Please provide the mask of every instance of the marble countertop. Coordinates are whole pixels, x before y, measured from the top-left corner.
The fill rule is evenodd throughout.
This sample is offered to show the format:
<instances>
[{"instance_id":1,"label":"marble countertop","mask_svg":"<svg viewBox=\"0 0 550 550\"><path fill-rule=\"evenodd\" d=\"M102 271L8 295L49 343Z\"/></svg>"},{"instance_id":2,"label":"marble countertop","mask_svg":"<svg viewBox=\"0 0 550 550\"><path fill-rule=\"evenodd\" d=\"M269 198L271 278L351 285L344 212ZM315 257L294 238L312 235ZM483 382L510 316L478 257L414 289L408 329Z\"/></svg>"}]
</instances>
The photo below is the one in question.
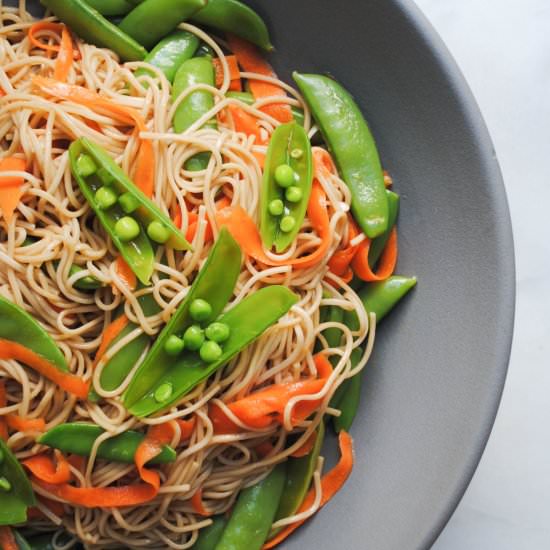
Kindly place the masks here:
<instances>
[{"instance_id":1,"label":"marble countertop","mask_svg":"<svg viewBox=\"0 0 550 550\"><path fill-rule=\"evenodd\" d=\"M493 431L480 465L464 498L453 517L433 548L437 550L548 550L550 546L550 346L548 313L550 309L550 214L546 211L550 204L550 10L549 0L415 0L440 34L462 70L478 102L492 137L504 176L514 229L518 292L514 340L508 377L501 405Z\"/></svg>"}]
</instances>

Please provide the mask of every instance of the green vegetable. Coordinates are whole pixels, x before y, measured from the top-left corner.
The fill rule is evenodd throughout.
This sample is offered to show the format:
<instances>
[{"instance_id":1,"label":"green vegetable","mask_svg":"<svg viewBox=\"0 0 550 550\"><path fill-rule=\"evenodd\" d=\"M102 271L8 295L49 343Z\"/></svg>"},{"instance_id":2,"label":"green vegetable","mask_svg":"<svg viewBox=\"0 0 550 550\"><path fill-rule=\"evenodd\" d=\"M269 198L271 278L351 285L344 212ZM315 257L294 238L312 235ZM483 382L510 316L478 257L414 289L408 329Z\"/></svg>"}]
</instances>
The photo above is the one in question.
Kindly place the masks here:
<instances>
[{"instance_id":1,"label":"green vegetable","mask_svg":"<svg viewBox=\"0 0 550 550\"><path fill-rule=\"evenodd\" d=\"M69 370L64 356L52 338L42 327L38 322L20 307L0 296L0 339L16 342L29 349L42 357L62 371L67 372Z\"/></svg>"},{"instance_id":2,"label":"green vegetable","mask_svg":"<svg viewBox=\"0 0 550 550\"><path fill-rule=\"evenodd\" d=\"M2 458L0 462L0 479L4 480L4 488L0 490L0 525L16 525L27 521L27 508L36 504L32 487L22 466L3 440L0 438L0 451Z\"/></svg>"},{"instance_id":3,"label":"green vegetable","mask_svg":"<svg viewBox=\"0 0 550 550\"><path fill-rule=\"evenodd\" d=\"M272 134L265 163L264 175L262 184L261 201L260 229L263 242L266 248L270 249L274 245L277 252L282 252L293 242L304 220L312 187L313 173L312 155L310 142L306 132L302 127L294 123L280 125ZM296 149L303 151L303 155L299 158L292 157L291 152ZM293 189L290 197L294 200L289 201L285 194L285 190ZM279 211L279 204L280 200L283 204L283 210L279 216L272 213ZM296 202L297 193L302 195Z\"/></svg>"},{"instance_id":4,"label":"green vegetable","mask_svg":"<svg viewBox=\"0 0 550 550\"><path fill-rule=\"evenodd\" d=\"M121 208L125 214L130 214L139 208L140 204L138 199L130 192L125 192L118 197L118 202ZM82 154L79 158L85 157Z\"/></svg>"},{"instance_id":5,"label":"green vegetable","mask_svg":"<svg viewBox=\"0 0 550 550\"><path fill-rule=\"evenodd\" d=\"M303 193L301 189L299 187L295 186L291 186L286 190L285 195L286 200L293 203L296 203L301 201L303 197Z\"/></svg>"},{"instance_id":6,"label":"green vegetable","mask_svg":"<svg viewBox=\"0 0 550 550\"><path fill-rule=\"evenodd\" d=\"M198 351L201 347L205 341L205 337L204 332L200 326L196 325L192 325L188 328L187 328L184 334L184 338L185 348L192 351Z\"/></svg>"},{"instance_id":7,"label":"green vegetable","mask_svg":"<svg viewBox=\"0 0 550 550\"><path fill-rule=\"evenodd\" d=\"M124 15L133 9L134 5L130 2L125 0L86 0L86 3L103 15L108 16L113 16Z\"/></svg>"},{"instance_id":8,"label":"green vegetable","mask_svg":"<svg viewBox=\"0 0 550 550\"><path fill-rule=\"evenodd\" d=\"M66 423L57 426L44 434L36 442L60 450L65 453L70 453L82 456L89 456L95 441L98 437L105 433L103 429L95 424L79 423ZM98 458L110 461L130 464L134 462L134 457L138 447L145 437L143 433L132 431L127 431L100 443L97 454ZM165 464L176 460L176 453L170 446L164 446L162 451L150 464Z\"/></svg>"},{"instance_id":9,"label":"green vegetable","mask_svg":"<svg viewBox=\"0 0 550 550\"><path fill-rule=\"evenodd\" d=\"M91 275L87 275L76 280L76 281L73 285L74 288L81 290L95 290L101 288L105 285L95 277ZM76 264L72 264L69 269L68 276L69 278L81 272L85 271L85 269ZM54 265L57 269L60 263L56 261Z\"/></svg>"},{"instance_id":10,"label":"green vegetable","mask_svg":"<svg viewBox=\"0 0 550 550\"><path fill-rule=\"evenodd\" d=\"M193 34L186 31L176 31L160 41L150 53L146 56L145 61L151 65L161 70L165 75L169 82L173 83L177 70L183 62L193 57L199 45L199 39ZM153 76L153 72L146 69L139 69L136 73L137 77L147 74Z\"/></svg>"},{"instance_id":11,"label":"green vegetable","mask_svg":"<svg viewBox=\"0 0 550 550\"><path fill-rule=\"evenodd\" d=\"M284 211L284 204L282 200L278 199L275 199L269 203L268 209L270 214L274 216L280 216Z\"/></svg>"},{"instance_id":12,"label":"green vegetable","mask_svg":"<svg viewBox=\"0 0 550 550\"><path fill-rule=\"evenodd\" d=\"M154 259L152 244L143 228L154 222L158 222L171 234L165 245L178 250L186 250L191 247L183 235L160 209L138 189L109 155L98 145L85 138L81 138L70 145L69 152L72 171L83 193L118 249L132 270L143 284L148 284L153 271ZM132 217L125 215L119 204L105 211L96 202L94 194L108 179L113 190L119 195L130 193L139 206ZM86 178L78 170L78 160L83 154L90 158L95 165L102 169Z\"/></svg>"},{"instance_id":13,"label":"green vegetable","mask_svg":"<svg viewBox=\"0 0 550 550\"><path fill-rule=\"evenodd\" d=\"M367 236L372 239L385 233L388 227L388 204L381 165L374 139L366 122L352 96L337 82L326 76L309 74L301 74L294 72L294 79L307 102L333 155L341 175L351 190L352 198L352 211L354 218Z\"/></svg>"},{"instance_id":14,"label":"green vegetable","mask_svg":"<svg viewBox=\"0 0 550 550\"><path fill-rule=\"evenodd\" d=\"M190 18L193 14L206 5L206 0L145 0L128 13L119 25L120 29L148 49L152 48L164 37L171 32L182 22Z\"/></svg>"},{"instance_id":15,"label":"green vegetable","mask_svg":"<svg viewBox=\"0 0 550 550\"><path fill-rule=\"evenodd\" d=\"M274 522L291 516L295 514L302 503L310 487L319 457L325 434L325 426L323 421L319 425L314 445L310 453L303 457L297 458L289 458L287 465L287 473L285 485L283 491L275 517ZM282 528L271 531L269 539L274 537Z\"/></svg>"},{"instance_id":16,"label":"green vegetable","mask_svg":"<svg viewBox=\"0 0 550 550\"><path fill-rule=\"evenodd\" d=\"M228 523L215 550L260 550L265 542L274 519L285 484L286 474L286 463L277 465L265 479L253 486L243 490L239 496Z\"/></svg>"},{"instance_id":17,"label":"green vegetable","mask_svg":"<svg viewBox=\"0 0 550 550\"><path fill-rule=\"evenodd\" d=\"M106 210L113 206L117 201L117 195L110 187L103 186L98 189L95 194L95 198L100 208Z\"/></svg>"},{"instance_id":18,"label":"green vegetable","mask_svg":"<svg viewBox=\"0 0 550 550\"><path fill-rule=\"evenodd\" d=\"M369 263L371 266L375 266L381 255L387 243L391 232L397 221L400 199L399 195L387 189L386 192L388 203L388 228L386 232L380 236L372 240L369 251Z\"/></svg>"},{"instance_id":19,"label":"green vegetable","mask_svg":"<svg viewBox=\"0 0 550 550\"><path fill-rule=\"evenodd\" d=\"M170 237L170 230L166 227L159 221L153 221L148 225L147 230L147 234L149 238L153 241L157 243L162 244L166 243Z\"/></svg>"},{"instance_id":20,"label":"green vegetable","mask_svg":"<svg viewBox=\"0 0 550 550\"><path fill-rule=\"evenodd\" d=\"M183 350L185 346L184 341L176 335L171 335L166 341L164 347L165 352L170 356L174 357L180 354Z\"/></svg>"},{"instance_id":21,"label":"green vegetable","mask_svg":"<svg viewBox=\"0 0 550 550\"><path fill-rule=\"evenodd\" d=\"M219 344L213 341L207 340L209 341L204 342L200 349L199 353L202 360L206 363L211 363L217 361L221 357L223 353L222 349Z\"/></svg>"},{"instance_id":22,"label":"green vegetable","mask_svg":"<svg viewBox=\"0 0 550 550\"><path fill-rule=\"evenodd\" d=\"M230 327L226 324L218 322L214 322L207 327L205 331L206 337L210 340L217 343L223 343L229 338L230 334Z\"/></svg>"},{"instance_id":23,"label":"green vegetable","mask_svg":"<svg viewBox=\"0 0 550 550\"><path fill-rule=\"evenodd\" d=\"M193 546L193 550L215 550L216 546L221 538L228 521L224 516L215 516L213 519L213 523L200 531L198 539Z\"/></svg>"},{"instance_id":24,"label":"green vegetable","mask_svg":"<svg viewBox=\"0 0 550 550\"><path fill-rule=\"evenodd\" d=\"M205 300L199 298L194 300L190 305L189 310L192 319L199 322L203 322L207 321L211 318L212 314L212 308L209 303Z\"/></svg>"},{"instance_id":25,"label":"green vegetable","mask_svg":"<svg viewBox=\"0 0 550 550\"><path fill-rule=\"evenodd\" d=\"M160 403L165 401L169 399L173 393L173 389L172 385L168 383L164 383L158 387L155 391L154 396L155 400Z\"/></svg>"},{"instance_id":26,"label":"green vegetable","mask_svg":"<svg viewBox=\"0 0 550 550\"><path fill-rule=\"evenodd\" d=\"M41 0L42 4L52 11L59 19L65 23L77 34L86 41L97 46L108 48L118 54L123 61L139 61L144 59L147 53L145 49L129 35L106 19L96 10L83 0Z\"/></svg>"}]
</instances>

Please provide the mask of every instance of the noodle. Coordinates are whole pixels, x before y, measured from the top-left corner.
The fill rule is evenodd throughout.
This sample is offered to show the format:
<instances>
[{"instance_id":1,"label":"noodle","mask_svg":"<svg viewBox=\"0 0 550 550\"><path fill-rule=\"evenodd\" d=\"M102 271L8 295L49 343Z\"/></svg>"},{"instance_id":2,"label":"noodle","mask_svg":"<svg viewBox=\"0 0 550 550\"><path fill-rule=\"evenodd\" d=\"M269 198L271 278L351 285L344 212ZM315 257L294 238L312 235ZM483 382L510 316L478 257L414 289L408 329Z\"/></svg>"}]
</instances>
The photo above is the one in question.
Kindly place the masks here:
<instances>
[{"instance_id":1,"label":"noodle","mask_svg":"<svg viewBox=\"0 0 550 550\"><path fill-rule=\"evenodd\" d=\"M216 515L230 510L240 490L265 477L272 467L304 445L326 414L337 414L328 404L338 385L364 368L374 344L374 317L369 320L356 293L340 278L327 272L327 258L347 241L350 190L337 175L317 174L327 197L332 241L325 259L315 267L294 271L288 266L264 267L248 259L244 264L230 305L234 305L267 284L282 283L299 295L299 302L275 325L207 381L194 388L178 405L152 418L136 419L127 412L120 400L142 358L118 388L110 392L98 387L104 364L119 350L142 334L156 335L188 292L189 285L204 262L213 244L205 240L207 221L216 219L216 195L220 190L258 222L262 171L254 154L267 148L233 129L229 121L220 121L218 130L201 126L233 103L258 119L267 136L279 123L259 108L273 102L303 107L307 132L316 133L308 108L296 90L276 79L244 72L241 76L278 84L291 95L287 98L266 98L250 106L225 96L230 84L228 65L218 43L197 27L185 23L180 26L208 44L222 60L225 77L220 89L199 85L188 88L177 101L198 90L208 90L216 97L215 107L181 135L174 134L170 123L177 104L170 100L170 84L161 72L140 62L120 64L112 52L75 40L80 56L69 73L68 81L96 92L119 105L136 109L145 120L146 130L128 135L125 127L106 112L67 101L53 101L34 91L31 80L35 75L51 76L54 62L49 52L33 47L26 34L33 21L21 0L18 8L0 7L0 86L6 94L0 97L0 158L23 151L29 170L4 174L24 178L24 196L11 223L0 222L0 295L20 306L39 320L61 349L72 372L93 382L94 390L104 399L98 403L79 401L42 376L12 360L0 360L0 379L6 382L8 404L0 413L45 419L48 429L66 422L93 422L106 431L95 443L82 471L71 466L78 485L100 487L139 479L134 465L117 464L96 457L100 443L129 429L145 432L148 426L194 416L197 422L190 440L178 449L176 461L158 468L162 482L158 497L142 506L117 509L88 509L66 504L63 519L39 503L45 519L32 520L31 526L41 531L62 524L73 537L68 543L60 530L55 538L55 549L62 550L81 540L87 548L191 548L200 530L212 522L194 512L190 499L202 487L205 507ZM71 177L67 148L69 141L85 136L101 145L131 177L134 170L140 137L152 140L157 166L153 199L165 214L181 210L183 234L189 227L186 203L198 206L198 223L191 252L158 251L151 288L131 291L117 273L114 263L118 254ZM225 405L264 386L285 383L317 375L312 352L316 340L334 360L334 370L319 393L291 398L284 410L284 425L262 430L247 428ZM94 368L93 361L103 334L121 303L129 320L138 327L109 349ZM270 258L291 260L314 250L320 244L307 218L293 245L282 256L265 251ZM360 328L354 332L341 322L320 323L319 307L333 305L357 313ZM230 435L216 435L207 409L214 402L244 431ZM20 460L41 451L32 434L16 433L7 442ZM300 401L323 401L312 418L292 426L291 412ZM313 479L317 497L311 509L275 524L280 527L312 515L320 504L320 461ZM204 150L212 154L206 169L196 173L185 170L186 160ZM76 279L90 274L106 285L90 294L72 287ZM162 312L146 317L137 298L150 293ZM332 327L343 332L342 346L330 349L321 332ZM367 341L364 358L352 369L350 352ZM269 438L274 450L262 459L254 449ZM40 31L40 38L54 45L61 39L52 31ZM69 267L76 262L84 271L69 277ZM145 66L149 72L138 78L135 71ZM37 495L49 496L47 492L36 486Z\"/></svg>"}]
</instances>

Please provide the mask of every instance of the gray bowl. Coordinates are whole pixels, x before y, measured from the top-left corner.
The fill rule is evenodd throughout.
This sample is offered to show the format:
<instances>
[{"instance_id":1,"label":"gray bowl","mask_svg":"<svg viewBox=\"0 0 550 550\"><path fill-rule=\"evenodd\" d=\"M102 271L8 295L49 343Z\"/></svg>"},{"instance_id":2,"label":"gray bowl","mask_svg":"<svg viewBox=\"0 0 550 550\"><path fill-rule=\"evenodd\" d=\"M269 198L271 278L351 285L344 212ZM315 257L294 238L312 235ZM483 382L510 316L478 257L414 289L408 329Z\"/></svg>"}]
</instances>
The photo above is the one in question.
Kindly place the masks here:
<instances>
[{"instance_id":1,"label":"gray bowl","mask_svg":"<svg viewBox=\"0 0 550 550\"><path fill-rule=\"evenodd\" d=\"M357 461L352 477L336 498L284 544L285 548L398 550L428 548L436 539L463 494L475 470L492 427L505 378L512 338L515 287L512 233L504 189L491 141L470 91L444 45L411 0L278 0L274 2L256 0L249 2L268 20L278 52L271 59L279 74L289 82L291 70L330 73L351 90L362 107L377 139L384 165L390 171L403 198L399 223L400 239L399 273L418 275L418 287L380 329L375 352L369 367L363 402L353 430Z\"/></svg>"}]
</instances>

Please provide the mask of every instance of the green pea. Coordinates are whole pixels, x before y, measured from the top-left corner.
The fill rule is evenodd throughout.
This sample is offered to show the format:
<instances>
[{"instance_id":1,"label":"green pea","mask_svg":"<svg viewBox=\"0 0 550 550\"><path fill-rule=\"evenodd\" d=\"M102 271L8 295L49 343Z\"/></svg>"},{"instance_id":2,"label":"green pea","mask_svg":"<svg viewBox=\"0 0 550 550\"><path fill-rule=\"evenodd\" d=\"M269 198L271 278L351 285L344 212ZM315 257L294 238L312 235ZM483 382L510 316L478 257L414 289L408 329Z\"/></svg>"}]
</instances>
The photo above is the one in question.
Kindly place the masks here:
<instances>
[{"instance_id":1,"label":"green pea","mask_svg":"<svg viewBox=\"0 0 550 550\"><path fill-rule=\"evenodd\" d=\"M296 220L291 216L286 216L284 217L283 217L280 223L280 227L281 231L287 233L293 230L294 227L296 223Z\"/></svg>"},{"instance_id":2,"label":"green pea","mask_svg":"<svg viewBox=\"0 0 550 550\"><path fill-rule=\"evenodd\" d=\"M274 176L276 183L280 186L286 188L291 186L295 181L295 173L291 166L287 164L281 164L276 168Z\"/></svg>"},{"instance_id":3,"label":"green pea","mask_svg":"<svg viewBox=\"0 0 550 550\"><path fill-rule=\"evenodd\" d=\"M95 199L101 209L107 210L113 206L117 201L117 195L115 191L111 188L103 186L96 191L95 195Z\"/></svg>"},{"instance_id":4,"label":"green pea","mask_svg":"<svg viewBox=\"0 0 550 550\"><path fill-rule=\"evenodd\" d=\"M272 200L269 204L268 208L271 215L275 216L279 216L283 213L284 209L284 205L282 200L278 199Z\"/></svg>"},{"instance_id":5,"label":"green pea","mask_svg":"<svg viewBox=\"0 0 550 550\"><path fill-rule=\"evenodd\" d=\"M128 242L134 239L139 235L140 231L139 225L136 220L128 216L126 216L119 219L116 223L114 227L114 231L120 240L124 242Z\"/></svg>"},{"instance_id":6,"label":"green pea","mask_svg":"<svg viewBox=\"0 0 550 550\"><path fill-rule=\"evenodd\" d=\"M12 487L10 482L4 477L0 477L0 490L7 492L9 492L10 491Z\"/></svg>"},{"instance_id":7,"label":"green pea","mask_svg":"<svg viewBox=\"0 0 550 550\"><path fill-rule=\"evenodd\" d=\"M118 202L123 211L127 214L134 212L140 205L138 200L131 192L126 192L118 197Z\"/></svg>"},{"instance_id":8,"label":"green pea","mask_svg":"<svg viewBox=\"0 0 550 550\"><path fill-rule=\"evenodd\" d=\"M302 198L303 197L303 193L301 189L299 187L295 186L291 186L286 190L285 194L285 198L290 202L295 203L299 202Z\"/></svg>"},{"instance_id":9,"label":"green pea","mask_svg":"<svg viewBox=\"0 0 550 550\"><path fill-rule=\"evenodd\" d=\"M79 174L84 178L88 177L93 174L97 171L97 167L93 160L90 156L85 154L81 154L77 159L76 164L76 169Z\"/></svg>"},{"instance_id":10,"label":"green pea","mask_svg":"<svg viewBox=\"0 0 550 550\"><path fill-rule=\"evenodd\" d=\"M227 324L219 322L214 322L207 327L205 331L206 337L210 340L217 343L221 343L225 341L229 338L230 334L230 328Z\"/></svg>"},{"instance_id":11,"label":"green pea","mask_svg":"<svg viewBox=\"0 0 550 550\"><path fill-rule=\"evenodd\" d=\"M105 167L101 168L97 171L97 175L105 185L109 186L113 184L115 181L115 177L111 174L110 170L109 172Z\"/></svg>"},{"instance_id":12,"label":"green pea","mask_svg":"<svg viewBox=\"0 0 550 550\"><path fill-rule=\"evenodd\" d=\"M185 348L186 348L192 351L196 351L200 349L204 342L205 338L204 332L199 325L191 325L185 332L183 337L184 341Z\"/></svg>"},{"instance_id":13,"label":"green pea","mask_svg":"<svg viewBox=\"0 0 550 550\"><path fill-rule=\"evenodd\" d=\"M290 153L290 155L293 159L298 160L303 157L304 152L303 150L299 148L294 148Z\"/></svg>"},{"instance_id":14,"label":"green pea","mask_svg":"<svg viewBox=\"0 0 550 550\"><path fill-rule=\"evenodd\" d=\"M163 383L155 390L154 395L155 400L160 403L166 401L172 396L173 390L172 384L168 383Z\"/></svg>"},{"instance_id":15,"label":"green pea","mask_svg":"<svg viewBox=\"0 0 550 550\"><path fill-rule=\"evenodd\" d=\"M207 321L211 317L212 313L212 308L210 304L206 301L202 299L194 299L189 308L189 312L191 316L195 321L202 322Z\"/></svg>"},{"instance_id":16,"label":"green pea","mask_svg":"<svg viewBox=\"0 0 550 550\"><path fill-rule=\"evenodd\" d=\"M157 221L153 221L148 225L147 230L147 234L151 240L157 243L162 244L168 241L170 237L170 233L169 229L164 226L161 222Z\"/></svg>"},{"instance_id":17,"label":"green pea","mask_svg":"<svg viewBox=\"0 0 550 550\"><path fill-rule=\"evenodd\" d=\"M185 347L185 343L182 339L175 335L171 335L167 340L164 345L164 349L167 354L171 356L177 356L183 351Z\"/></svg>"},{"instance_id":18,"label":"green pea","mask_svg":"<svg viewBox=\"0 0 550 550\"><path fill-rule=\"evenodd\" d=\"M213 341L208 340L201 346L199 354L202 360L207 363L211 363L219 359L223 353L222 349L219 344Z\"/></svg>"}]
</instances>

